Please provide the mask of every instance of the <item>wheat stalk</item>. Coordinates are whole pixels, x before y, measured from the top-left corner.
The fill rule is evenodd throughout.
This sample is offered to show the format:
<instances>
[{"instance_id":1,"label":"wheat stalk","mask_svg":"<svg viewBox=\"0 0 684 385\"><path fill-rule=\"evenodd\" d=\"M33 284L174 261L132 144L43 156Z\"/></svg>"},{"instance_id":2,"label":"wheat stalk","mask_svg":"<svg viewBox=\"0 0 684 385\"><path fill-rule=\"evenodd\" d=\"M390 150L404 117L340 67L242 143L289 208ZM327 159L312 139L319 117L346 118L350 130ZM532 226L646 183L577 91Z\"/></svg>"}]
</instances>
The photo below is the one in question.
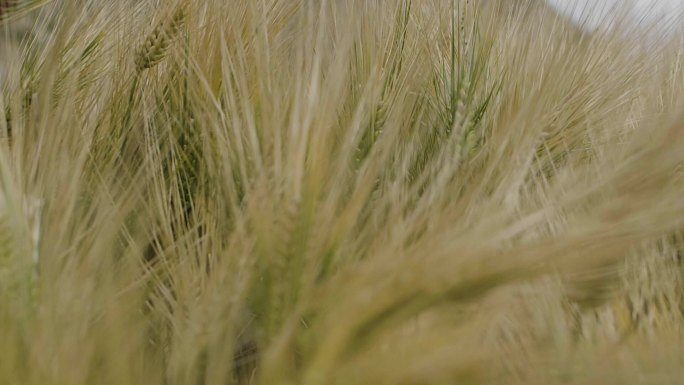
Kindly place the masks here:
<instances>
[{"instance_id":1,"label":"wheat stalk","mask_svg":"<svg viewBox=\"0 0 684 385\"><path fill-rule=\"evenodd\" d=\"M165 57L169 47L172 42L178 34L185 21L187 13L185 3L183 2L178 5L170 18L166 19L158 25L155 28L136 53L135 61L137 73L153 67L159 63Z\"/></svg>"}]
</instances>

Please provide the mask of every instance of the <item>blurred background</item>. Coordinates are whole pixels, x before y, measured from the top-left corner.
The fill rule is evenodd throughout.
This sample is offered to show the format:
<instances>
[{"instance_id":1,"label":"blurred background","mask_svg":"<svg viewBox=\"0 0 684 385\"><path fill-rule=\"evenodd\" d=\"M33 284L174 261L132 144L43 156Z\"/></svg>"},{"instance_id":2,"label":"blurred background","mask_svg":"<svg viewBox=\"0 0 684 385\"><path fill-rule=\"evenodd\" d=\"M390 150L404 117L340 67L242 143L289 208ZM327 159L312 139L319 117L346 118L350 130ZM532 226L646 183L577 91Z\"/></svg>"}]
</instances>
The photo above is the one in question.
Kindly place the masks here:
<instances>
[{"instance_id":1,"label":"blurred background","mask_svg":"<svg viewBox=\"0 0 684 385\"><path fill-rule=\"evenodd\" d=\"M684 23L684 0L521 0L476 0L484 4L491 5L492 3L504 9L508 9L522 5L532 12L550 12L558 15L586 33L605 32L612 29L622 30L631 33L650 35L652 39L644 39L648 44L657 46L658 41L662 41L675 34L681 34ZM22 2L27 2L32 0L0 0L0 85L4 82L7 75L7 61L20 50L20 42L27 37L39 35L39 29L35 27L35 23L40 17L49 14L50 4L19 19L11 22L3 21L9 7L15 7ZM59 2L53 2L52 6L57 6ZM620 24L615 22L621 20Z\"/></svg>"}]
</instances>

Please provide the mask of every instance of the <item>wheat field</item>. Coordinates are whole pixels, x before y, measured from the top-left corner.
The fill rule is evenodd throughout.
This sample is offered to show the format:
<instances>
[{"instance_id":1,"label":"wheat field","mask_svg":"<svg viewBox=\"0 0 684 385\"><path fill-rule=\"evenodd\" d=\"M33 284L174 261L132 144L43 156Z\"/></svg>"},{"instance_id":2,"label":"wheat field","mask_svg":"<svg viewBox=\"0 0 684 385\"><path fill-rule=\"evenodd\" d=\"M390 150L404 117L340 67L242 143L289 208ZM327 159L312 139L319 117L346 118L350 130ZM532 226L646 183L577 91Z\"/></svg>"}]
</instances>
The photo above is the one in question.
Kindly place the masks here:
<instances>
[{"instance_id":1,"label":"wheat field","mask_svg":"<svg viewBox=\"0 0 684 385\"><path fill-rule=\"evenodd\" d=\"M538 0L0 0L0 384L70 385L89 384L383 385L514 384L682 384L684 376L684 85L682 33L654 43L630 27L588 33L561 18Z\"/></svg>"}]
</instances>

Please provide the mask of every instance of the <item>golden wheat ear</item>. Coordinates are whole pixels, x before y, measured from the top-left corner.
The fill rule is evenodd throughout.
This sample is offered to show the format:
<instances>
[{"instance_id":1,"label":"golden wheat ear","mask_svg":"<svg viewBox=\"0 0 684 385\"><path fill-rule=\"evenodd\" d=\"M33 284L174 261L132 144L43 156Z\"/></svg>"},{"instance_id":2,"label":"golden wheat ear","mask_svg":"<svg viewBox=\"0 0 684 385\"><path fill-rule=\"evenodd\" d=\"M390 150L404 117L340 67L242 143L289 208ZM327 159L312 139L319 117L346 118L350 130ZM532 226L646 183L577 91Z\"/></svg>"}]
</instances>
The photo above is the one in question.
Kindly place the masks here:
<instances>
[{"instance_id":1,"label":"golden wheat ear","mask_svg":"<svg viewBox=\"0 0 684 385\"><path fill-rule=\"evenodd\" d=\"M171 17L166 19L159 23L147 38L142 46L137 50L135 59L136 71L140 72L153 67L163 60L167 52L170 45L178 34L185 21L187 13L185 2L181 2L176 7Z\"/></svg>"}]
</instances>

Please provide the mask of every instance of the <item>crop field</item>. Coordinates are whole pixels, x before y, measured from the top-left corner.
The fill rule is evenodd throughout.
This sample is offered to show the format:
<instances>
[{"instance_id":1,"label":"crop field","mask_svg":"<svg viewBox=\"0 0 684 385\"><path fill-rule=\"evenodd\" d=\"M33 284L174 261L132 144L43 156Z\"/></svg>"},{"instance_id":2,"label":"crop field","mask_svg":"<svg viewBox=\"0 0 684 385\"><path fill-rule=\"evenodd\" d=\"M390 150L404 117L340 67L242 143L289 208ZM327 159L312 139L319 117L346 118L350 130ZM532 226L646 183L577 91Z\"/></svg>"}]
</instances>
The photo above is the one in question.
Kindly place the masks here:
<instances>
[{"instance_id":1,"label":"crop field","mask_svg":"<svg viewBox=\"0 0 684 385\"><path fill-rule=\"evenodd\" d=\"M537 0L0 0L0 384L55 385L394 385L517 384L676 385L684 381L684 32L654 37L614 16L609 28L589 31Z\"/></svg>"}]
</instances>

